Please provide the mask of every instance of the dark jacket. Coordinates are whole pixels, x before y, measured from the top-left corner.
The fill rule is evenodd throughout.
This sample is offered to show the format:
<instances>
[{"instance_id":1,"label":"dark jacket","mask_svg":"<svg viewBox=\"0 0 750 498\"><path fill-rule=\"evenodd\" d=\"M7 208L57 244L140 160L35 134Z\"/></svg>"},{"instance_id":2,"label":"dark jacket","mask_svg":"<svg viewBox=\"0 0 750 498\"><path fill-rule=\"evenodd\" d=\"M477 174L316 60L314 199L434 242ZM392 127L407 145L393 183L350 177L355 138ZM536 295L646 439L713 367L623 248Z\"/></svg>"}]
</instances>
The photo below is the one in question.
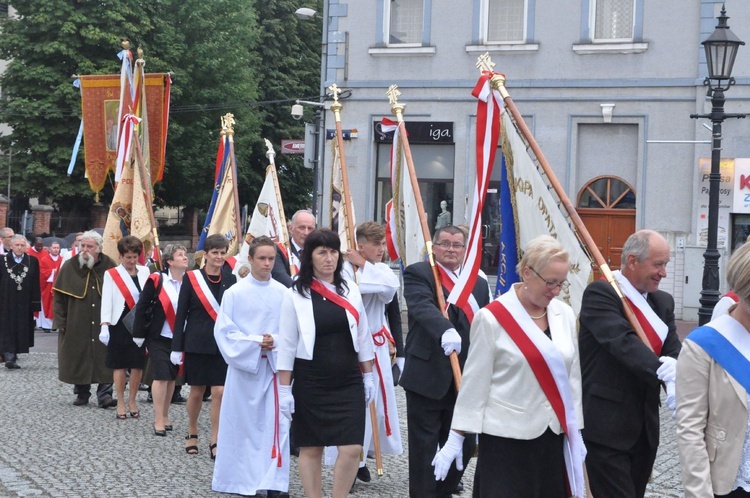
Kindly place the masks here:
<instances>
[{"instance_id":1,"label":"dark jacket","mask_svg":"<svg viewBox=\"0 0 750 498\"><path fill-rule=\"evenodd\" d=\"M183 278L176 315L174 334L172 344L172 351L206 354L220 354L213 333L215 323L202 304L187 274ZM219 295L213 294L220 305L223 292L236 282L236 277L225 269L222 269L222 277ZM205 270L199 270L205 279Z\"/></svg>"},{"instance_id":2,"label":"dark jacket","mask_svg":"<svg viewBox=\"0 0 750 498\"><path fill-rule=\"evenodd\" d=\"M621 302L611 285L600 279L590 284L584 292L580 314L579 347L582 375L583 407L585 426L583 433L585 440L623 451L632 448L645 428L651 449L659 445L659 426L660 382L655 372L661 365L658 357L640 340L625 317ZM667 325L669 330L660 355L677 357L681 348L674 321L674 301L671 295L662 291L647 294L648 304Z\"/></svg>"},{"instance_id":3,"label":"dark jacket","mask_svg":"<svg viewBox=\"0 0 750 498\"><path fill-rule=\"evenodd\" d=\"M404 296L407 301L409 329L405 345L405 365L399 383L403 388L432 399L441 399L447 394L453 383L453 376L449 358L444 353L441 343L442 333L451 328L455 328L463 340L459 360L462 368L467 356L470 339L470 323L464 312L452 304L448 309L449 318L445 318L437 304L432 271L428 262L420 262L408 266L404 272ZM478 277L472 293L481 309L489 303L488 281ZM443 291L447 298L448 293L444 286Z\"/></svg>"}]
</instances>

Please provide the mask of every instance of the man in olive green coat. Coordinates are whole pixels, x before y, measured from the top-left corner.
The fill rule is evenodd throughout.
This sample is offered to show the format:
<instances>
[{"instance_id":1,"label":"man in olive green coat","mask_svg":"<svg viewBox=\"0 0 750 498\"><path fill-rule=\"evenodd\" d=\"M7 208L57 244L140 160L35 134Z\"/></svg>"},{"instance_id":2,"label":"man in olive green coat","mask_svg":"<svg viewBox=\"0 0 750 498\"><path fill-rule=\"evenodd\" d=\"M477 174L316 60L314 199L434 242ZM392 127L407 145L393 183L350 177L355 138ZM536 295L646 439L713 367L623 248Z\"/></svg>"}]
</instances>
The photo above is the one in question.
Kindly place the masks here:
<instances>
[{"instance_id":1,"label":"man in olive green coat","mask_svg":"<svg viewBox=\"0 0 750 498\"><path fill-rule=\"evenodd\" d=\"M54 327L59 329L58 344L58 353L59 381L75 385L74 392L77 395L73 405L80 406L87 405L91 392L91 383L98 383L97 398L99 407L104 408L117 405L112 396L112 370L105 367L106 347L99 341L100 323L101 291L104 273L117 265L113 260L101 252L103 242L101 237L95 230L83 233L79 254L65 262L62 266L54 286Z\"/></svg>"}]
</instances>

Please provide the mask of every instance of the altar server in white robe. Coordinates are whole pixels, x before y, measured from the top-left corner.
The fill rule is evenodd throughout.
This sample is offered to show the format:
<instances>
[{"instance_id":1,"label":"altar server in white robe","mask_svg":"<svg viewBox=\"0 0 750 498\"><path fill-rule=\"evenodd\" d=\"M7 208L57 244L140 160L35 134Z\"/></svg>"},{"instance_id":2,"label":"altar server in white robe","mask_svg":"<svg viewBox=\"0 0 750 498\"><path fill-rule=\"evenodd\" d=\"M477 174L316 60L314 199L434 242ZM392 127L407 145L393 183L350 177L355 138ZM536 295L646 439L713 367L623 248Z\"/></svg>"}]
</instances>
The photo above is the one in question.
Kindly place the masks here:
<instances>
[{"instance_id":1,"label":"altar server in white robe","mask_svg":"<svg viewBox=\"0 0 750 498\"><path fill-rule=\"evenodd\" d=\"M385 310L400 287L399 279L388 265L382 262L385 251L385 227L374 222L364 222L356 230L357 250L349 249L342 273L349 280L357 282L366 312L375 352L373 371L376 393L374 401L376 409L381 453L395 455L403 453L393 376L391 366L391 358L395 353L395 341L391 334ZM370 482L370 474L366 464L366 456L374 456L374 445L372 434L371 412L368 405L366 412L366 419L363 457L359 464L357 477L364 482ZM326 464L331 465L335 462L337 452L335 447L326 447ZM353 265L357 267L356 278Z\"/></svg>"},{"instance_id":2,"label":"altar server in white robe","mask_svg":"<svg viewBox=\"0 0 750 498\"><path fill-rule=\"evenodd\" d=\"M259 490L267 490L269 497L288 496L289 474L289 429L291 417L279 412L276 363L279 314L286 287L270 278L276 254L275 245L270 238L264 236L254 239L249 249L250 274L224 293L214 330L216 342L228 366L220 417L218 443L222 450L217 455L212 484L213 491L254 496Z\"/></svg>"}]
</instances>

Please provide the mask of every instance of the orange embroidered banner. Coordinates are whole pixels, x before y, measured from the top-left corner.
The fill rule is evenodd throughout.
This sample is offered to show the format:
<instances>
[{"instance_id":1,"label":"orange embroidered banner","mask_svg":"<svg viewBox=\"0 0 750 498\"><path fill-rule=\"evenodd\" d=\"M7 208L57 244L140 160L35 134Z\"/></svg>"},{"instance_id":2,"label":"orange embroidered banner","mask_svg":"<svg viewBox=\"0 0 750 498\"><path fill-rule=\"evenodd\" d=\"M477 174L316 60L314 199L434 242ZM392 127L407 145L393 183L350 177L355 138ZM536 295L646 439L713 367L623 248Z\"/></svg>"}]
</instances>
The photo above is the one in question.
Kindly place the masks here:
<instances>
[{"instance_id":1,"label":"orange embroidered banner","mask_svg":"<svg viewBox=\"0 0 750 498\"><path fill-rule=\"evenodd\" d=\"M120 92L120 74L80 76L82 97L82 112L84 127L85 168L91 188L95 193L101 191L106 181L107 172L114 169L116 157L118 108ZM147 118L149 122L150 164L151 177L154 183L163 176L167 116L165 112L168 107L169 94L165 86L169 75L161 73L146 74ZM124 109L123 115L131 111Z\"/></svg>"}]
</instances>

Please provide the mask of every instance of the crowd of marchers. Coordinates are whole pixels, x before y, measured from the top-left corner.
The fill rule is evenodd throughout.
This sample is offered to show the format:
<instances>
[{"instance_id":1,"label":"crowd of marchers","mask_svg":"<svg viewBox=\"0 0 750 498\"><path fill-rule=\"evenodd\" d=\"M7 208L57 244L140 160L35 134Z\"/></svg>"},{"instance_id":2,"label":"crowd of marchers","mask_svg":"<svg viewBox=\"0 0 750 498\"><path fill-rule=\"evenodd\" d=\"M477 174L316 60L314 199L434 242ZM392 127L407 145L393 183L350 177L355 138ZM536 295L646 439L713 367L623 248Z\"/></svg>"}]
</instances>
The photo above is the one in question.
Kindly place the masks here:
<instances>
[{"instance_id":1,"label":"crowd of marchers","mask_svg":"<svg viewBox=\"0 0 750 498\"><path fill-rule=\"evenodd\" d=\"M750 243L737 249L727 265L728 292L708 324L693 330L681 344L676 332L673 297L658 289L671 257L667 241L655 231L642 230L630 235L622 250L622 264L610 280L596 280L586 287L579 316L557 296L568 291L569 257L565 247L547 235L529 241L516 268L521 281L494 300L487 279L480 274L465 304L439 306L434 275L436 271L446 296L459 281L466 249L466 230L449 224L436 230L433 238L434 266L423 261L403 268L403 297L407 305L408 333L402 338L398 275L384 262L385 228L370 221L357 226L356 246L343 251L338 233L316 228L313 214L300 210L291 218L289 249L264 236L250 240L246 259L227 258L228 240L222 235L207 236L200 268L190 269L186 247L172 244L162 249L163 270L143 265L143 243L131 235L118 240L119 263L102 253L102 238L95 230L78 234L73 249L61 253L59 244L31 243L6 228L0 234L0 349L7 371L21 369L18 357L33 347L34 328L58 330L59 380L73 386L75 406L88 405L93 383L100 408L115 407L115 421L140 417L136 396L140 383L149 383L154 406L153 435L166 438L174 430L169 411L177 383L189 385L184 446L187 459L206 453L214 461L212 490L243 495L288 496L290 459L294 454L306 497L347 497L355 480L369 481L368 457L403 453L395 386L400 384L406 395L410 497L446 497L463 491L463 468L477 456L472 495L483 498L644 497L658 449L660 408L670 410L675 419L684 493L688 497L750 497ZM210 393L210 435L197 432L204 397ZM332 491L322 490L322 465L334 465ZM459 389L452 362L463 371Z\"/></svg>"}]
</instances>

